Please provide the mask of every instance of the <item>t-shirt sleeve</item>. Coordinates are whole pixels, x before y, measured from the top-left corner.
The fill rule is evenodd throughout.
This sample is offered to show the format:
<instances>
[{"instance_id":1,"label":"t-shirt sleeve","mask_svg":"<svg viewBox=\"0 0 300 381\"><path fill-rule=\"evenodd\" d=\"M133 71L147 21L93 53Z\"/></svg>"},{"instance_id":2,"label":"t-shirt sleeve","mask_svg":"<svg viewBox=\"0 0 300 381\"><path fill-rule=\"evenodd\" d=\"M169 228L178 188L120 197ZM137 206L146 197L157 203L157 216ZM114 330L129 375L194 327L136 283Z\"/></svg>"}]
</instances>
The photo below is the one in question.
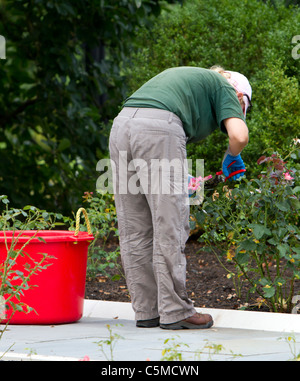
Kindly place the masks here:
<instances>
[{"instance_id":1,"label":"t-shirt sleeve","mask_svg":"<svg viewBox=\"0 0 300 381\"><path fill-rule=\"evenodd\" d=\"M218 125L222 132L228 134L223 121L228 118L241 118L245 123L245 118L240 104L235 91L233 87L229 86L221 86L214 94L213 101L215 113L216 113L216 118Z\"/></svg>"}]
</instances>

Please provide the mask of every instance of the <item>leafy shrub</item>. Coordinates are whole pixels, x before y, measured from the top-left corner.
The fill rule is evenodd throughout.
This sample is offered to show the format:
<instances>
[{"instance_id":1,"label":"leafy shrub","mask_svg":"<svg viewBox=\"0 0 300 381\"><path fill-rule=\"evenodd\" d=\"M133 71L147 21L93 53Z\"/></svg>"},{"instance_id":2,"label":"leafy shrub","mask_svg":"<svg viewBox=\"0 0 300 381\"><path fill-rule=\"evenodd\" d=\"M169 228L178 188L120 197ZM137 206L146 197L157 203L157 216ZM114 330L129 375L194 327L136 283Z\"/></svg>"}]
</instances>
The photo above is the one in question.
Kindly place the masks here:
<instances>
[{"instance_id":1,"label":"leafy shrub","mask_svg":"<svg viewBox=\"0 0 300 381\"><path fill-rule=\"evenodd\" d=\"M261 1L233 0L212 0L208 2L203 0L187 0L182 7L177 5L162 13L151 30L143 29L139 35L140 50L132 56L132 65L126 71L131 91L135 90L146 81L168 67L181 66L197 66L209 68L216 63L230 70L240 71L248 77L253 89L253 111L247 115L247 122L250 132L250 142L242 154L249 174L255 174L252 164L257 159L257 152L261 152L271 146L283 151L291 139L296 137L300 124L300 98L299 89L300 67L299 62L293 58L291 53L293 46L291 42L293 36L298 34L297 27L300 21L300 8L286 8L283 1L276 1L276 6ZM205 160L205 171L209 173L219 170L223 154L227 143L221 131L216 131L203 142L187 145L188 157L193 159L200 158Z\"/></svg>"},{"instance_id":2,"label":"leafy shrub","mask_svg":"<svg viewBox=\"0 0 300 381\"><path fill-rule=\"evenodd\" d=\"M148 25L151 19L160 13L162 2L143 0L86 0L80 1L64 0L32 1L0 1L0 34L6 38L6 60L0 60L0 104L1 112L0 127L1 131L0 146L0 176L1 192L5 193L17 207L32 203L40 208L52 209L54 204L57 211L70 215L83 191L80 184L88 184L91 188L95 183L95 166L97 161L107 154L107 136L110 126L109 120L117 113L125 91L126 83L121 72L120 63L127 55L135 40L135 31L138 25Z\"/></svg>"},{"instance_id":3,"label":"leafy shrub","mask_svg":"<svg viewBox=\"0 0 300 381\"><path fill-rule=\"evenodd\" d=\"M269 156L261 156L257 162L259 166L265 166L258 177L250 180L242 178L241 182L235 185L221 185L204 203L200 209L194 211L194 218L203 225L205 232L201 237L214 251L225 268L224 260L234 262L236 270L236 274L230 273L235 281L243 279L251 285L251 291L260 294L261 300L274 312L291 312L295 282L300 280L300 236L298 211L300 206L299 197L300 188L299 183L299 171L293 166L291 157L300 158L300 150L296 150L290 154L289 164L276 153ZM222 255L217 254L220 248Z\"/></svg>"},{"instance_id":4,"label":"leafy shrub","mask_svg":"<svg viewBox=\"0 0 300 381\"><path fill-rule=\"evenodd\" d=\"M151 29L143 28L138 38L140 50L132 55L132 65L127 71L131 90L136 89L144 82L168 67L185 65L207 67L217 64L239 71L250 77L263 69L268 62L272 62L279 58L283 59L283 63L288 69L288 75L299 77L300 69L298 64L291 54L292 46L291 41L293 36L298 34L297 26L300 20L300 13L298 8L286 8L283 1L278 0L276 7L258 0L251 1L245 0L212 0L208 2L203 0L186 0L183 6L176 5L163 12Z\"/></svg>"}]
</instances>

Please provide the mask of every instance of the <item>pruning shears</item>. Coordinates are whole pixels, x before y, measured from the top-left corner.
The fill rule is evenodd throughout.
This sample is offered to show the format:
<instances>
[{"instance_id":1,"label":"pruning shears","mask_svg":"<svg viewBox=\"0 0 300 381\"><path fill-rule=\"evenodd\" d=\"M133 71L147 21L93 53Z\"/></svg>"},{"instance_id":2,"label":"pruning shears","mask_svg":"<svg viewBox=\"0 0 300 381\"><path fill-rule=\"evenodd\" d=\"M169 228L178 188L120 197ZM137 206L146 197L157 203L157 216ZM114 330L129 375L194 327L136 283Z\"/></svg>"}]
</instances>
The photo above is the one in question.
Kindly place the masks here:
<instances>
[{"instance_id":1,"label":"pruning shears","mask_svg":"<svg viewBox=\"0 0 300 381\"><path fill-rule=\"evenodd\" d=\"M246 172L246 169L240 169L238 170L231 173L227 176L227 178L226 176L224 181L226 182L227 180L240 173ZM216 171L216 176L221 176L223 173L222 169L221 171L217 172ZM228 168L236 162L237 161L233 161L228 167Z\"/></svg>"},{"instance_id":2,"label":"pruning shears","mask_svg":"<svg viewBox=\"0 0 300 381\"><path fill-rule=\"evenodd\" d=\"M234 171L224 178L222 170L215 173L215 175L213 178L210 174L207 178L201 179L205 181L205 187L208 188L217 186L220 182L225 182L229 179L240 173L246 172L246 169L240 169L235 171ZM199 185L200 184L196 184L195 188L190 188L193 190L189 192L189 197L191 197ZM189 184L190 184L191 179L199 180L192 177L194 176L189 175ZM236 162L237 161L233 161L228 167L228 168Z\"/></svg>"}]
</instances>

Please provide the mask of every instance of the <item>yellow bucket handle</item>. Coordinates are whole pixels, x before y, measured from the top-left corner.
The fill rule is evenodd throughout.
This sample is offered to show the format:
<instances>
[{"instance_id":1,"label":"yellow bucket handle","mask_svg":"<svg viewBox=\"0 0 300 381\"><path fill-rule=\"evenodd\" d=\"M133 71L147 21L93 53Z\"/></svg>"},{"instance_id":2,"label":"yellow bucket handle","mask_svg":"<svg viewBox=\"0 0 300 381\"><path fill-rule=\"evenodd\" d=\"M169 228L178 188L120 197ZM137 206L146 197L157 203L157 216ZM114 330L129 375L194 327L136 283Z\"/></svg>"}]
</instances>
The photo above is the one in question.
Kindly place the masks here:
<instances>
[{"instance_id":1,"label":"yellow bucket handle","mask_svg":"<svg viewBox=\"0 0 300 381\"><path fill-rule=\"evenodd\" d=\"M91 227L87 212L86 211L84 208L79 208L76 214L76 226L74 235L77 236L79 232L80 222L80 216L81 212L83 212L85 219L87 227L88 233L88 234L92 234Z\"/></svg>"}]
</instances>

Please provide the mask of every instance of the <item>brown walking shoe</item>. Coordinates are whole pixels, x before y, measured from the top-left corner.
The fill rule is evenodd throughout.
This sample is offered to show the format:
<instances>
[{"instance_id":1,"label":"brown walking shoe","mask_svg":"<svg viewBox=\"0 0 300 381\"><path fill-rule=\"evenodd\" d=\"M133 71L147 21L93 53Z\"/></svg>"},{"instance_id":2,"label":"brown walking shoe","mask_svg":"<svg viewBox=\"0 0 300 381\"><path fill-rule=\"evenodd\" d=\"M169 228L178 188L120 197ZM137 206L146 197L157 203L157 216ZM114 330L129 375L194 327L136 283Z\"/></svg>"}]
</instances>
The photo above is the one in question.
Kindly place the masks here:
<instances>
[{"instance_id":1,"label":"brown walking shoe","mask_svg":"<svg viewBox=\"0 0 300 381\"><path fill-rule=\"evenodd\" d=\"M207 314L195 313L195 314L188 318L174 323L168 324L160 324L160 328L165 329L175 330L184 329L205 329L210 328L213 324L213 320L211 316L212 315Z\"/></svg>"}]
</instances>

